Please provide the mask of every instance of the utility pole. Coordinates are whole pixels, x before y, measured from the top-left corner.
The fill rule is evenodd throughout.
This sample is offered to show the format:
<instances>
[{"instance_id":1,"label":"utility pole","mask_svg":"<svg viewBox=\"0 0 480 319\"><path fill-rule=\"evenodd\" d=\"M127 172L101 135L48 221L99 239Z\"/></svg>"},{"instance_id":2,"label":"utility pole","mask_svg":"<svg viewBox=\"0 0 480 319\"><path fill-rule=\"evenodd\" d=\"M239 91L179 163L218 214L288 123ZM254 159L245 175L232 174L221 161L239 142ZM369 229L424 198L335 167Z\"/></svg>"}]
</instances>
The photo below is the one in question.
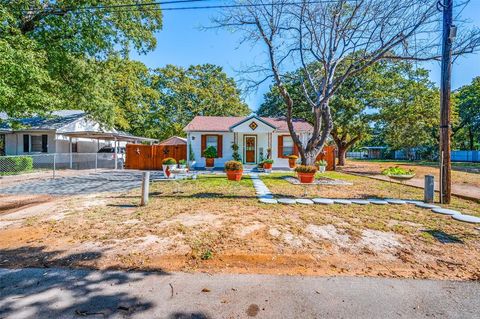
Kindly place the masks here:
<instances>
[{"instance_id":1,"label":"utility pole","mask_svg":"<svg viewBox=\"0 0 480 319\"><path fill-rule=\"evenodd\" d=\"M442 48L441 76L440 95L440 146L439 150L440 162L440 202L446 204L450 203L451 197L451 113L450 97L451 93L451 75L452 53L452 44L456 34L456 27L452 25L453 21L453 0L439 0L439 7L441 7L443 12L443 25Z\"/></svg>"}]
</instances>

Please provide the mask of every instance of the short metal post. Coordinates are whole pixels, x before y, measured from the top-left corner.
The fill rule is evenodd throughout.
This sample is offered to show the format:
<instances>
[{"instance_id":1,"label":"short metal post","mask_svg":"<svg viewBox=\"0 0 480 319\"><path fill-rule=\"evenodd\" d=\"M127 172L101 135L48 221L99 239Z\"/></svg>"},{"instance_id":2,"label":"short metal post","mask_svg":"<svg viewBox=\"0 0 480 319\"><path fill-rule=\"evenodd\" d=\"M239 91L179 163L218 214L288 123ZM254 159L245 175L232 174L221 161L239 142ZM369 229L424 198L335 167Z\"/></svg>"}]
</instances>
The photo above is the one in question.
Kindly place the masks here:
<instances>
[{"instance_id":1,"label":"short metal post","mask_svg":"<svg viewBox=\"0 0 480 319\"><path fill-rule=\"evenodd\" d=\"M149 188L150 176L150 172L146 171L148 172L143 172L142 185L142 191L141 206L146 206L148 202L149 196Z\"/></svg>"},{"instance_id":2,"label":"short metal post","mask_svg":"<svg viewBox=\"0 0 480 319\"><path fill-rule=\"evenodd\" d=\"M433 203L434 201L434 176L432 175L425 175L424 195L424 201L427 203Z\"/></svg>"},{"instance_id":3,"label":"short metal post","mask_svg":"<svg viewBox=\"0 0 480 319\"><path fill-rule=\"evenodd\" d=\"M55 177L56 173L56 153L54 153L53 156L53 179L55 179L56 175Z\"/></svg>"},{"instance_id":4,"label":"short metal post","mask_svg":"<svg viewBox=\"0 0 480 319\"><path fill-rule=\"evenodd\" d=\"M95 173L97 171L98 165L98 153L95 153Z\"/></svg>"}]
</instances>

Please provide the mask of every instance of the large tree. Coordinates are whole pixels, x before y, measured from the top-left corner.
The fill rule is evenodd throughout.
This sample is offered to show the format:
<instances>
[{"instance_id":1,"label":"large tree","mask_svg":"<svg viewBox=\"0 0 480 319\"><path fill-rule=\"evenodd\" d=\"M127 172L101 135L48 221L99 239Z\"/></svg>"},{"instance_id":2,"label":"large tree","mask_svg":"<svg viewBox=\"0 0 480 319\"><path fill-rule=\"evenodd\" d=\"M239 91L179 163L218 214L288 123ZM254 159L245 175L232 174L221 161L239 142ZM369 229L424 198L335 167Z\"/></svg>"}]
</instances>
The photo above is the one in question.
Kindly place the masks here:
<instances>
[{"instance_id":1,"label":"large tree","mask_svg":"<svg viewBox=\"0 0 480 319\"><path fill-rule=\"evenodd\" d=\"M234 7L226 11L215 20L216 25L241 32L244 36L243 41L263 44L266 50L267 62L268 67L258 66L251 68L251 72L263 72L266 78L272 77L286 105L286 118L291 136L298 148L304 164L312 164L326 141L333 127L330 103L331 99L347 79L361 72L381 59L410 59L421 60L438 59L438 43L436 36L440 34L438 20L441 14L437 7L437 1L425 0L342 0L313 2L306 0L294 3L286 0L272 2L261 0L242 0ZM302 71L298 80L302 83L305 98L311 108L314 129L311 137L305 145L293 129L292 115L296 106L286 85L286 76L293 67L301 67ZM455 43L455 54L473 51L480 44L480 32L474 31L464 36L460 34Z\"/></svg>"},{"instance_id":2,"label":"large tree","mask_svg":"<svg viewBox=\"0 0 480 319\"><path fill-rule=\"evenodd\" d=\"M148 81L157 96L153 96L150 91L141 90L147 99L141 108L145 109L136 114L130 114L127 118L142 116L143 120L141 123L130 123L131 128L135 133L162 139L175 135L184 136L183 128L197 115L212 116L240 116L249 114L250 110L241 98L239 90L233 78L227 76L221 67L209 64L193 65L187 68L171 65L153 70Z\"/></svg>"},{"instance_id":3,"label":"large tree","mask_svg":"<svg viewBox=\"0 0 480 319\"><path fill-rule=\"evenodd\" d=\"M439 90L429 79L428 71L421 68L416 68L411 64L403 63L393 65L384 71L378 80L382 89L376 91L376 95L368 104L378 110L376 126L376 132L383 143L394 150L409 150L419 147L427 147L434 148L438 147L439 107Z\"/></svg>"},{"instance_id":4,"label":"large tree","mask_svg":"<svg viewBox=\"0 0 480 319\"><path fill-rule=\"evenodd\" d=\"M63 0L59 1L39 0L0 0L0 31L1 45L8 50L19 48L23 50L18 53L26 59L35 54L38 58L11 70L8 80L3 82L1 89L13 93L24 83L33 94L26 95L17 102L13 99L14 104L8 104L1 100L0 109L5 111L12 117L28 116L34 113L41 114L56 108L73 108L85 110L109 125L115 121L112 112L115 106L113 80L105 62L111 55L131 48L141 53L145 53L153 49L156 44L155 32L162 28L162 15L158 4L136 7L128 9L108 6L119 4L114 0ZM0 65L16 65L10 62L11 55L0 55ZM140 4L150 2L146 0L127 0L121 4ZM16 75L21 77L17 82L13 81ZM28 84L27 73L33 80ZM29 107L22 108L22 103Z\"/></svg>"},{"instance_id":5,"label":"large tree","mask_svg":"<svg viewBox=\"0 0 480 319\"><path fill-rule=\"evenodd\" d=\"M463 86L456 91L456 102L458 117L458 125L453 127L454 137L456 143L460 148L472 150L480 148L480 77L477 77L472 80L471 84Z\"/></svg>"}]
</instances>

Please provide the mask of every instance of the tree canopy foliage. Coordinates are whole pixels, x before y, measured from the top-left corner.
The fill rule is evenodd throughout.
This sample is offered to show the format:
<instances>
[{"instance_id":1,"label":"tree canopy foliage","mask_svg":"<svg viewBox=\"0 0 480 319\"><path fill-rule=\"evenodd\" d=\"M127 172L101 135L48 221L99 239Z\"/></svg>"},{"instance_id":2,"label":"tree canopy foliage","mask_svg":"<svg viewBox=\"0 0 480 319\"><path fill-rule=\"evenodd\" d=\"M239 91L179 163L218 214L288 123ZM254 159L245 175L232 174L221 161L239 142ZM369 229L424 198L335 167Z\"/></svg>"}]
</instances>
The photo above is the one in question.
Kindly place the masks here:
<instances>
[{"instance_id":1,"label":"tree canopy foliage","mask_svg":"<svg viewBox=\"0 0 480 319\"><path fill-rule=\"evenodd\" d=\"M432 145L436 142L437 134L439 113L438 91L428 79L428 73L425 69L417 68L412 64L407 62L384 62L376 64L360 73L347 79L332 98L330 102L331 112L334 123L330 134L338 149L339 165L343 165L346 151L356 143L369 140L373 134L375 125L376 139L383 145L388 145L394 149L400 149L418 146ZM259 109L258 113L263 116L282 116L285 112L285 105L276 87L272 86L270 91L265 94L265 100ZM297 81L290 81L286 84L296 106L292 116L312 121L310 107L303 97L301 83Z\"/></svg>"},{"instance_id":2,"label":"tree canopy foliage","mask_svg":"<svg viewBox=\"0 0 480 319\"><path fill-rule=\"evenodd\" d=\"M162 28L162 15L160 10L108 10L104 9L84 10L87 6L118 4L115 0L106 0L101 2L94 0L66 0L58 1L28 0L1 0L0 5L0 49L4 54L0 54L0 67L8 70L0 83L0 91L8 93L4 99L0 99L0 109L13 118L23 117L33 114L44 114L52 110L61 108L65 109L70 108L85 110L96 118L107 124L113 124L114 118L111 111L116 106L113 91L113 80L105 61L114 55L131 47L140 53L146 53L156 46L155 32ZM29 94L17 94L24 90Z\"/></svg>"},{"instance_id":3,"label":"tree canopy foliage","mask_svg":"<svg viewBox=\"0 0 480 319\"><path fill-rule=\"evenodd\" d=\"M221 67L209 64L202 65L192 65L187 68L171 65L155 69L147 76L141 75L142 81L146 85L141 92L145 99L143 104L125 108L125 118L130 119L130 129L133 133L161 139L176 135L184 136L183 128L197 115L212 116L230 116L247 115L251 111L242 100L239 91L233 78L227 76ZM139 121L131 121L140 115Z\"/></svg>"},{"instance_id":4,"label":"tree canopy foliage","mask_svg":"<svg viewBox=\"0 0 480 319\"><path fill-rule=\"evenodd\" d=\"M475 77L470 84L462 87L455 92L456 102L456 111L458 115L457 125L453 127L455 145L461 149L473 150L480 148L480 77Z\"/></svg>"}]
</instances>

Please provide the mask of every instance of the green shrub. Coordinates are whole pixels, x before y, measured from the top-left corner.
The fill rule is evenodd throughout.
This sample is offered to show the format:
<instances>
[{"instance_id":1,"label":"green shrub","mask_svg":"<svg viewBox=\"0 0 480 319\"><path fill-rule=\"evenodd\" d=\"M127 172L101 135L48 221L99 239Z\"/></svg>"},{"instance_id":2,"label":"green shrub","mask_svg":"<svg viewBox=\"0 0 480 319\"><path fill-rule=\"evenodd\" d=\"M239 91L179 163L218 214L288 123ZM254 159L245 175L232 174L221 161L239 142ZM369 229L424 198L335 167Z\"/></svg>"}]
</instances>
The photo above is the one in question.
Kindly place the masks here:
<instances>
[{"instance_id":1,"label":"green shrub","mask_svg":"<svg viewBox=\"0 0 480 319\"><path fill-rule=\"evenodd\" d=\"M17 173L28 172L33 170L33 158L30 156L13 156L11 157L0 157L0 175L12 175Z\"/></svg>"},{"instance_id":2,"label":"green shrub","mask_svg":"<svg viewBox=\"0 0 480 319\"><path fill-rule=\"evenodd\" d=\"M295 172L300 173L316 173L317 171L317 167L313 166L305 165L299 165L295 168Z\"/></svg>"},{"instance_id":3,"label":"green shrub","mask_svg":"<svg viewBox=\"0 0 480 319\"><path fill-rule=\"evenodd\" d=\"M404 169L397 166L393 167L390 167L382 171L382 174L387 175L410 175L414 174L414 170L412 169Z\"/></svg>"},{"instance_id":4,"label":"green shrub","mask_svg":"<svg viewBox=\"0 0 480 319\"><path fill-rule=\"evenodd\" d=\"M262 162L265 164L273 164L274 162L274 160L272 159L266 159Z\"/></svg>"},{"instance_id":5,"label":"green shrub","mask_svg":"<svg viewBox=\"0 0 480 319\"><path fill-rule=\"evenodd\" d=\"M163 158L162 164L165 165L173 165L177 164L177 162L174 158L168 157L164 159Z\"/></svg>"},{"instance_id":6,"label":"green shrub","mask_svg":"<svg viewBox=\"0 0 480 319\"><path fill-rule=\"evenodd\" d=\"M211 146L209 146L204 150L203 155L206 158L216 158L217 156L217 151L215 147Z\"/></svg>"},{"instance_id":7,"label":"green shrub","mask_svg":"<svg viewBox=\"0 0 480 319\"><path fill-rule=\"evenodd\" d=\"M237 161L231 160L232 161L227 161L224 166L226 171L236 171L243 170L243 166L242 163Z\"/></svg>"},{"instance_id":8,"label":"green shrub","mask_svg":"<svg viewBox=\"0 0 480 319\"><path fill-rule=\"evenodd\" d=\"M182 159L178 161L178 164L182 165L186 165L187 161L186 163L186 160Z\"/></svg>"}]
</instances>

